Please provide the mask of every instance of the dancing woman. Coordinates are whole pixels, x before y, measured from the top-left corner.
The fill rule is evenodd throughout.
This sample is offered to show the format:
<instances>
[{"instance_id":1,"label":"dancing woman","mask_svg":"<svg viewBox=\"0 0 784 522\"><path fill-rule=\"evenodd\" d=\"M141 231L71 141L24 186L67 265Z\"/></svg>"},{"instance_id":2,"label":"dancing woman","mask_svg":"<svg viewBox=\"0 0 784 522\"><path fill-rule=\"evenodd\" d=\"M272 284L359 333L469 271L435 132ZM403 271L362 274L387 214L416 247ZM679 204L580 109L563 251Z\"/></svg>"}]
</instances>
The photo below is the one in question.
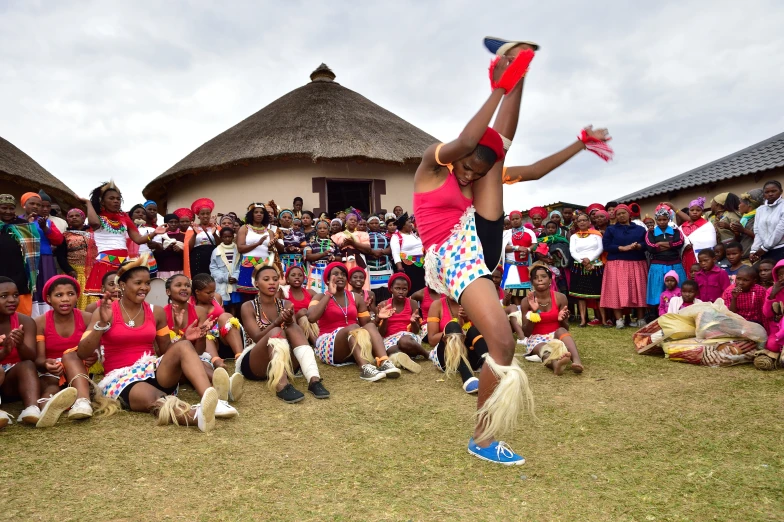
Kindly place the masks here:
<instances>
[{"instance_id":1,"label":"dancing woman","mask_svg":"<svg viewBox=\"0 0 784 522\"><path fill-rule=\"evenodd\" d=\"M324 281L327 289L324 293L315 296L308 309L308 321L318 323L320 334L316 342L316 354L326 365L341 366L355 362L361 368L360 379L370 381L377 381L384 378L397 378L402 374L388 358L382 337L375 324L370 322L370 314L364 302L355 300L347 284L348 272L346 266L338 262L332 262L324 271ZM389 310L379 311L379 319L387 319L391 314Z\"/></svg>"},{"instance_id":2,"label":"dancing woman","mask_svg":"<svg viewBox=\"0 0 784 522\"><path fill-rule=\"evenodd\" d=\"M261 264L254 269L253 278L259 293L254 300L244 303L241 310L243 326L247 335L254 344L245 349L236 360L235 370L249 380L267 380L269 388L275 391L277 397L287 403L297 403L304 399L304 395L289 382L294 379L294 360L298 364L308 383L308 391L318 399L327 399L331 395L322 384L313 349L308 343L305 332L294 322L294 310L291 302L276 298L280 285L280 278L275 265Z\"/></svg>"},{"instance_id":3,"label":"dancing woman","mask_svg":"<svg viewBox=\"0 0 784 522\"><path fill-rule=\"evenodd\" d=\"M214 428L219 398L218 393L211 385L204 367L192 344L206 335L206 325L199 326L195 320L188 325L181 340L173 343L170 336L165 312L162 308L145 303L145 299L150 290L150 274L143 255L140 259L125 262L118 271L118 281L122 297L116 299L107 293L94 313L86 331L78 346L78 356L84 360L90 357L103 344L105 376L97 385L106 398L118 400L131 411L148 412L156 416L158 425L165 425L171 423L198 426L201 431L206 432ZM172 395L184 375L201 398L200 404L193 407Z\"/></svg>"}]
</instances>

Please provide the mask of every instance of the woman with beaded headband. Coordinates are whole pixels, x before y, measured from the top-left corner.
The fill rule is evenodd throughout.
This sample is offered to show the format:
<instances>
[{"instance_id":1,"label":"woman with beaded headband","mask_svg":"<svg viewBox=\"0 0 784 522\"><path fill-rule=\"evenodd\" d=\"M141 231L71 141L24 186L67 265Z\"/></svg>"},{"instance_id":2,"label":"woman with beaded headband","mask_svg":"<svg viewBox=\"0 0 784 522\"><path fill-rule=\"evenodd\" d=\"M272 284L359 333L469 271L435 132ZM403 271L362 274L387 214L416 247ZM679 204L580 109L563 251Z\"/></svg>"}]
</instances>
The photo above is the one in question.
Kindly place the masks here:
<instances>
[{"instance_id":1,"label":"woman with beaded headband","mask_svg":"<svg viewBox=\"0 0 784 522\"><path fill-rule=\"evenodd\" d=\"M322 383L313 349L308 343L306 334L294 320L295 315L292 302L276 297L280 287L280 275L275 265L263 263L256 266L253 272L254 283L258 289L257 298L242 305L241 317L249 345L236 360L234 370L250 380L268 380L268 388L275 391L277 397L287 403L296 403L304 399L304 395L290 383L294 378L295 363L299 366L308 383L308 391L318 399L328 399L330 395Z\"/></svg>"},{"instance_id":2,"label":"woman with beaded headband","mask_svg":"<svg viewBox=\"0 0 784 522\"><path fill-rule=\"evenodd\" d=\"M324 282L327 287L326 291L315 296L308 307L307 320L312 323L317 322L320 334L316 341L315 353L326 365L339 366L356 363L360 368L360 379L373 382L386 378L398 378L401 374L386 354L383 339L376 326L371 320L370 313L363 300L356 300L348 285L348 270L342 262L332 262L324 270ZM379 312L379 319L388 319L391 314L389 308Z\"/></svg>"},{"instance_id":3,"label":"woman with beaded headband","mask_svg":"<svg viewBox=\"0 0 784 522\"><path fill-rule=\"evenodd\" d=\"M330 223L326 220L322 219L316 223L316 234L308 245L304 248L304 254L305 258L308 263L308 271L306 288L313 293L317 294L325 291L326 287L324 281L324 271L329 263L340 259L341 253L337 246L330 237Z\"/></svg>"},{"instance_id":4,"label":"woman with beaded headband","mask_svg":"<svg viewBox=\"0 0 784 522\"><path fill-rule=\"evenodd\" d=\"M209 328L209 323L199 325L196 319L187 326L181 339L175 342L171 338L164 308L147 304L145 299L150 290L149 270L143 257L123 263L118 271L118 282L122 296L118 299L107 293L96 310L78 346L77 354L83 359L89 358L99 346L104 346L104 366L106 374L97 386L106 398L116 401L105 413L111 414L123 407L139 412L148 412L156 416L158 425L173 424L197 427L204 432L214 429L217 407L233 410L228 404L221 405L218 393L212 386L203 365L192 344L203 338ZM192 406L173 395L184 376L202 399L198 405Z\"/></svg>"},{"instance_id":5,"label":"woman with beaded headband","mask_svg":"<svg viewBox=\"0 0 784 522\"><path fill-rule=\"evenodd\" d=\"M294 215L291 210L285 209L278 214L278 233L279 241L282 241L282 250L279 256L284 274L291 266L298 266L303 264L302 251L306 245L305 240L305 235L300 228L296 230L293 226Z\"/></svg>"},{"instance_id":6,"label":"woman with beaded headband","mask_svg":"<svg viewBox=\"0 0 784 522\"><path fill-rule=\"evenodd\" d=\"M166 233L166 227L162 226L155 229L153 233L145 235L140 234L137 227L126 213L121 211L122 195L112 180L111 181L93 189L89 199L81 199L86 204L88 225L93 229L93 237L98 253L86 283L85 291L89 293L100 293L102 279L107 272L118 269L122 262L128 257L127 238L140 245L149 243L158 235Z\"/></svg>"},{"instance_id":7,"label":"woman with beaded headband","mask_svg":"<svg viewBox=\"0 0 784 522\"><path fill-rule=\"evenodd\" d=\"M153 253L154 250L158 249L162 246L155 241L142 245L137 245L129 240L127 241L130 258L138 257L143 254L147 254L148 264L152 278L156 278L158 273L157 261ZM153 233L157 227L157 224L152 227L148 225L149 217L143 204L137 204L132 207L128 214L137 227L140 234L145 235Z\"/></svg>"},{"instance_id":8,"label":"woman with beaded headband","mask_svg":"<svg viewBox=\"0 0 784 522\"><path fill-rule=\"evenodd\" d=\"M367 265L365 258L366 254L372 254L368 233L357 230L357 226L360 216L358 211L352 209L345 217L345 226L342 231L332 235L333 242L337 245L341 252L342 260L349 270L357 265L364 270ZM366 279L364 287L367 291L370 289L369 280Z\"/></svg>"},{"instance_id":9,"label":"woman with beaded headband","mask_svg":"<svg viewBox=\"0 0 784 522\"><path fill-rule=\"evenodd\" d=\"M67 228L64 234L64 248L57 249L58 260L63 272L77 280L81 288L85 287L87 279L92 268L97 251L91 231L85 227L86 214L79 208L71 208L66 215ZM83 292L79 292L77 306L79 310L83 310L95 299L91 299Z\"/></svg>"},{"instance_id":10,"label":"woman with beaded headband","mask_svg":"<svg viewBox=\"0 0 784 522\"><path fill-rule=\"evenodd\" d=\"M215 204L210 198L200 198L193 203L190 209L197 219L192 226L193 232L188 239L188 250L190 273L191 278L199 274L209 274L211 255L220 241L218 233L219 227L213 222L212 215Z\"/></svg>"},{"instance_id":11,"label":"woman with beaded headband","mask_svg":"<svg viewBox=\"0 0 784 522\"><path fill-rule=\"evenodd\" d=\"M518 305L527 294L531 287L529 271L537 244L537 238L535 232L523 226L523 219L521 211L511 211L509 215L511 228L504 233L504 247L505 255L503 272L502 287L511 297L514 304Z\"/></svg>"},{"instance_id":12,"label":"woman with beaded headband","mask_svg":"<svg viewBox=\"0 0 784 522\"><path fill-rule=\"evenodd\" d=\"M246 224L239 229L236 242L238 250L241 255L240 275L237 286L237 290L240 294L243 303L253 299L258 293L253 280L253 270L256 265L266 262L271 253L274 255L274 245L277 228L270 225L270 217L266 206L262 203L251 203L248 207L248 211L245 218Z\"/></svg>"}]
</instances>

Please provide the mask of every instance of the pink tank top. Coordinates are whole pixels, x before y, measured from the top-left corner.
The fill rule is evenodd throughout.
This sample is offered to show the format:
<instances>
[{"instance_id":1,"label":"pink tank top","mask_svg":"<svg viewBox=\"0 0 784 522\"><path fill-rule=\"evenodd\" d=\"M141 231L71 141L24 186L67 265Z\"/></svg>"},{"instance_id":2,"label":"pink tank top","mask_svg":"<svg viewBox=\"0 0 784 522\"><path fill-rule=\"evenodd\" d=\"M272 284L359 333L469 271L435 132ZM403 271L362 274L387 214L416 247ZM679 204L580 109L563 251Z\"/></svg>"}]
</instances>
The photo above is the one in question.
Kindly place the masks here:
<instances>
[{"instance_id":1,"label":"pink tank top","mask_svg":"<svg viewBox=\"0 0 784 522\"><path fill-rule=\"evenodd\" d=\"M303 294L303 298L301 300L297 300L294 296L293 291L290 290L288 299L292 302L295 313L303 309L307 310L309 304L312 299L312 295L310 293L306 288L302 287L301 290Z\"/></svg>"},{"instance_id":2,"label":"pink tank top","mask_svg":"<svg viewBox=\"0 0 784 522\"><path fill-rule=\"evenodd\" d=\"M74 323L74 332L70 337L66 338L61 337L57 332L54 322L54 312L50 309L45 316L45 325L44 330L46 350L45 348L46 358L53 359L58 359L62 358L64 351L73 348L77 347L86 329L86 326L81 313L79 310L73 309Z\"/></svg>"},{"instance_id":3,"label":"pink tank top","mask_svg":"<svg viewBox=\"0 0 784 522\"><path fill-rule=\"evenodd\" d=\"M406 298L404 307L402 311L398 313L394 313L391 317L387 319L387 324L386 335L390 336L400 332L406 332L409 325L412 313L411 300Z\"/></svg>"},{"instance_id":4,"label":"pink tank top","mask_svg":"<svg viewBox=\"0 0 784 522\"><path fill-rule=\"evenodd\" d=\"M217 300L213 298L212 302L213 310L208 314L208 318L214 321L217 321L219 317L225 313L224 308L219 304ZM192 296L190 302L191 304L195 306L198 304L196 301L194 296ZM190 306L189 308L189 314L190 312Z\"/></svg>"},{"instance_id":5,"label":"pink tank top","mask_svg":"<svg viewBox=\"0 0 784 522\"><path fill-rule=\"evenodd\" d=\"M449 304L447 299L445 296L441 296L440 299L442 307L441 318L439 326L442 332L444 331L446 326L453 318Z\"/></svg>"},{"instance_id":6,"label":"pink tank top","mask_svg":"<svg viewBox=\"0 0 784 522\"><path fill-rule=\"evenodd\" d=\"M546 335L554 332L561 327L558 317L560 311L557 303L554 289L551 286L551 310L547 312L540 312L540 322L534 323L532 335Z\"/></svg>"},{"instance_id":7,"label":"pink tank top","mask_svg":"<svg viewBox=\"0 0 784 522\"><path fill-rule=\"evenodd\" d=\"M19 357L17 349L14 346L0 363L4 365L9 364L15 364L19 363L21 359ZM14 313L14 314L10 316L10 329L13 330L19 327L20 324L18 316L18 313Z\"/></svg>"},{"instance_id":8,"label":"pink tank top","mask_svg":"<svg viewBox=\"0 0 784 522\"><path fill-rule=\"evenodd\" d=\"M345 298L323 296L329 300L325 310L318 322L319 329L321 334L331 333L341 328L357 323L357 308L351 291L347 289L344 292ZM341 305L336 304L336 299L339 304ZM347 311L346 315L343 314Z\"/></svg>"},{"instance_id":9,"label":"pink tank top","mask_svg":"<svg viewBox=\"0 0 784 522\"><path fill-rule=\"evenodd\" d=\"M413 197L414 213L417 223L417 227L425 252L433 245L441 245L449 236L454 228L459 222L466 209L472 205L473 200L465 196L460 190L460 186L454 174L450 172L442 186L429 192L415 193Z\"/></svg>"},{"instance_id":10,"label":"pink tank top","mask_svg":"<svg viewBox=\"0 0 784 522\"><path fill-rule=\"evenodd\" d=\"M116 369L131 366L145 354L154 354L153 344L156 336L156 323L151 304L142 303L144 318L143 326L131 328L124 323L119 301L115 301L112 305L113 317L111 328L102 335L102 342L104 349L104 368L106 374Z\"/></svg>"},{"instance_id":11,"label":"pink tank top","mask_svg":"<svg viewBox=\"0 0 784 522\"><path fill-rule=\"evenodd\" d=\"M193 302L189 301L187 311L187 316L185 319L185 324L190 325L193 321L198 319L198 313L195 306ZM168 327L174 331L174 321L172 312L172 308L171 304L167 304L164 308L167 320ZM182 332L176 331L175 333L182 335Z\"/></svg>"}]
</instances>

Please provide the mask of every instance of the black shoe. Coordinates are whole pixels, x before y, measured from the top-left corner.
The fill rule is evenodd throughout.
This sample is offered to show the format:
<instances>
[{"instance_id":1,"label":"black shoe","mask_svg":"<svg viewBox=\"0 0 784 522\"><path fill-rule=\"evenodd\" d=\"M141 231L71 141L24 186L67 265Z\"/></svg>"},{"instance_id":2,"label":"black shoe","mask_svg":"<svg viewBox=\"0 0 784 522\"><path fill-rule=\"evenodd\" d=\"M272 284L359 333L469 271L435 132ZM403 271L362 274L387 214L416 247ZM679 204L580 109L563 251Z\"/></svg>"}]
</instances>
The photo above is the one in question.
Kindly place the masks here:
<instances>
[{"instance_id":1,"label":"black shoe","mask_svg":"<svg viewBox=\"0 0 784 522\"><path fill-rule=\"evenodd\" d=\"M330 397L330 394L323 385L321 381L317 381L309 384L308 387L308 391L313 394L315 398L320 399L326 399Z\"/></svg>"},{"instance_id":2,"label":"black shoe","mask_svg":"<svg viewBox=\"0 0 784 522\"><path fill-rule=\"evenodd\" d=\"M276 392L276 396L280 399L287 403L296 403L301 401L305 398L304 394L299 391L295 388L289 383L280 391Z\"/></svg>"}]
</instances>

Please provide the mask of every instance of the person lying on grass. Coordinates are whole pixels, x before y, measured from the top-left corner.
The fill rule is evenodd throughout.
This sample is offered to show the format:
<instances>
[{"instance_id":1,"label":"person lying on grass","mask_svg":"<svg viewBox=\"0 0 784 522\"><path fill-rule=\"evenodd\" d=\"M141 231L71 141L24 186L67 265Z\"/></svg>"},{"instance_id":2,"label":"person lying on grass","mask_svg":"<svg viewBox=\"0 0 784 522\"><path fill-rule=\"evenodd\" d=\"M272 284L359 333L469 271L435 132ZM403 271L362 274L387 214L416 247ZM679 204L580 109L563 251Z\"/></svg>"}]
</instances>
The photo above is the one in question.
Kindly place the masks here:
<instances>
[{"instance_id":1,"label":"person lying on grass","mask_svg":"<svg viewBox=\"0 0 784 522\"><path fill-rule=\"evenodd\" d=\"M411 359L413 358L429 356L429 351L423 348L421 344L419 307L417 302L407 297L409 292L411 280L404 272L398 272L391 276L388 283L388 288L393 297L381 303L378 308L391 315L386 319L376 318L376 324L380 333L384 338L384 344L389 358L396 366L404 368L414 373L420 373L421 367Z\"/></svg>"},{"instance_id":2,"label":"person lying on grass","mask_svg":"<svg viewBox=\"0 0 784 522\"><path fill-rule=\"evenodd\" d=\"M36 357L36 325L34 319L16 312L19 305L19 290L12 279L0 276L0 368L2 372L0 386L2 397L12 400L21 399L24 407L18 418L20 422L42 428L54 426L62 413L70 407L76 399L77 393L73 387L57 392L52 398L41 400L41 391L39 378L34 361ZM6 412L0 412L0 427L4 427L11 421ZM40 402L44 402L43 411L39 407Z\"/></svg>"},{"instance_id":3,"label":"person lying on grass","mask_svg":"<svg viewBox=\"0 0 784 522\"><path fill-rule=\"evenodd\" d=\"M521 304L522 327L526 336L527 356L537 356L547 367L552 369L555 375L561 375L570 363L573 373L582 373L584 369L575 343L569 331L568 318L568 300L565 295L555 291L552 285L552 274L546 267L539 265L533 267L531 271L533 290Z\"/></svg>"},{"instance_id":4,"label":"person lying on grass","mask_svg":"<svg viewBox=\"0 0 784 522\"><path fill-rule=\"evenodd\" d=\"M69 276L62 275L50 278L44 286L43 295L52 309L35 319L37 331L37 351L36 364L40 375L41 397L47 398L70 386L74 387L77 393L77 397L68 414L68 419L85 419L93 416L93 410L90 399L89 367L98 359L98 350L87 360L81 360L76 353L76 349L91 319L91 314L75 309L82 289L77 280Z\"/></svg>"},{"instance_id":5,"label":"person lying on grass","mask_svg":"<svg viewBox=\"0 0 784 522\"><path fill-rule=\"evenodd\" d=\"M327 287L326 293L316 295L309 305L308 318L309 322L318 322L320 334L316 342L316 354L326 365L339 366L355 362L360 368L360 379L374 382L384 378L398 378L402 373L389 359L386 353L383 339L376 326L371 322L370 315L364 300L357 300L347 285L348 277L348 270L345 265L339 262L333 262L327 266L324 272L324 282ZM391 314L390 310L379 310L378 319L388 319Z\"/></svg>"},{"instance_id":6,"label":"person lying on grass","mask_svg":"<svg viewBox=\"0 0 784 522\"><path fill-rule=\"evenodd\" d=\"M109 415L124 407L137 412L148 412L156 416L158 425L173 424L191 426L196 425L203 432L214 430L217 407L221 416L237 416L236 410L219 399L218 393L211 385L204 366L192 344L203 338L210 326L209 321L199 325L196 318L186 327L180 340L175 343L170 336L166 314L161 307L149 305L144 301L150 290L150 276L145 254L138 259L125 261L118 271L118 283L122 296L118 298L107 292L102 299L99 307L93 314L87 329L78 346L77 354L84 360L92 357L97 348L103 344L105 376L97 385L104 397L115 401L99 412ZM173 395L183 375L202 399L198 405L192 406Z\"/></svg>"},{"instance_id":7,"label":"person lying on grass","mask_svg":"<svg viewBox=\"0 0 784 522\"><path fill-rule=\"evenodd\" d=\"M245 378L258 381L267 379L269 388L274 390L278 398L287 403L296 403L304 399L304 395L290 383L294 376L294 364L300 367L308 383L308 390L318 399L326 399L331 395L322 384L313 349L308 343L306 334L294 321L294 309L291 302L277 297L280 285L280 277L275 265L259 264L254 268L253 281L258 290L258 294L256 298L243 304L241 310L242 323L247 335L254 344L246 348L235 362L235 371L241 373Z\"/></svg>"}]
</instances>

